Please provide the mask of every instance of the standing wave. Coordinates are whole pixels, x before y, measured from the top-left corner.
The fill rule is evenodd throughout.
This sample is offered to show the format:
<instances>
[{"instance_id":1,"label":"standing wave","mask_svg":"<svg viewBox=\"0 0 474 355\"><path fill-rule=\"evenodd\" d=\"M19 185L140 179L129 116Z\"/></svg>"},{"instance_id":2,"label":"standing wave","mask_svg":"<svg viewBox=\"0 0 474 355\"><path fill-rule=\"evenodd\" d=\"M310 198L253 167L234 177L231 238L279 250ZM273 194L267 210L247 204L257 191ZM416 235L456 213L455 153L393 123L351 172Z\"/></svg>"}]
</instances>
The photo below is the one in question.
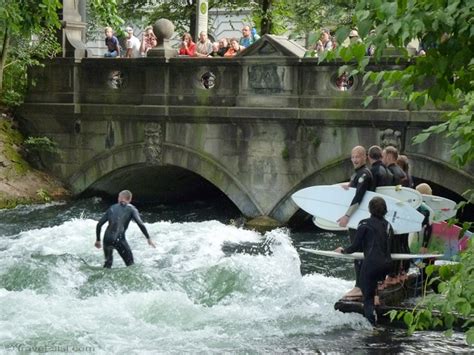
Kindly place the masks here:
<instances>
[{"instance_id":1,"label":"standing wave","mask_svg":"<svg viewBox=\"0 0 474 355\"><path fill-rule=\"evenodd\" d=\"M349 286L350 282L317 274L301 276L300 260L286 229L277 229L262 236L255 232L241 229L214 221L191 223L158 222L146 225L157 245L157 249L150 248L136 225L132 224L126 234L137 264L126 268L117 253L111 270L102 269L103 251L93 248L96 221L88 219L74 219L57 226L26 231L0 239L0 347L11 348L20 344L29 348L55 344L81 347L93 347L95 351L127 353L198 351L276 351L280 349L306 349L324 346L314 336L343 329L369 329L366 321L359 315L343 314L333 309L333 304ZM268 248L262 253L224 252L223 247L226 243L243 244L263 244Z\"/></svg>"}]
</instances>

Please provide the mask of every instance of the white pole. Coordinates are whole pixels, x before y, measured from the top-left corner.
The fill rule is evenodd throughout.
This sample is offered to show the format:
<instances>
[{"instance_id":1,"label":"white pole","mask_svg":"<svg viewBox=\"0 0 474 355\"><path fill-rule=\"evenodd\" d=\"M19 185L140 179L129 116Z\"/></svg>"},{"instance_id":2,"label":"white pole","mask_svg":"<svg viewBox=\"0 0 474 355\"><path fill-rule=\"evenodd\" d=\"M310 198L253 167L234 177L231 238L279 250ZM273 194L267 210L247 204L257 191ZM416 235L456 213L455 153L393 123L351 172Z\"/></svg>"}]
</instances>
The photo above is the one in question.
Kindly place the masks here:
<instances>
[{"instance_id":1,"label":"white pole","mask_svg":"<svg viewBox=\"0 0 474 355\"><path fill-rule=\"evenodd\" d=\"M208 29L208 0L199 0L197 1L197 5L196 28L196 40L198 39L201 32L203 31L207 33Z\"/></svg>"}]
</instances>

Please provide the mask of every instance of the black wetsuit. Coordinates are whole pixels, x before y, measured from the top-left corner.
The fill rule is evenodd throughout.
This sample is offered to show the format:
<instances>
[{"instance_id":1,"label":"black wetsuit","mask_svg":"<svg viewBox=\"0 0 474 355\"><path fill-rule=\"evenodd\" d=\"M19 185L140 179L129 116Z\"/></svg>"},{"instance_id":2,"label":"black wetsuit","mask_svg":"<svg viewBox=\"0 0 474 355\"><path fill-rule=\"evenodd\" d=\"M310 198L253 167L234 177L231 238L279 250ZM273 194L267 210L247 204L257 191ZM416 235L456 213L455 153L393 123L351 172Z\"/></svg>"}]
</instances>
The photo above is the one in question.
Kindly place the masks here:
<instances>
[{"instance_id":1,"label":"black wetsuit","mask_svg":"<svg viewBox=\"0 0 474 355\"><path fill-rule=\"evenodd\" d=\"M389 185L394 186L398 185L402 185L402 181L407 181L407 177L405 173L397 164L393 163L386 167L391 172L392 176L392 180Z\"/></svg>"},{"instance_id":2,"label":"black wetsuit","mask_svg":"<svg viewBox=\"0 0 474 355\"><path fill-rule=\"evenodd\" d=\"M132 219L135 221L147 239L150 239L148 232L141 219L137 210L132 204L122 203L118 203L111 206L99 221L96 228L96 240L100 242L100 235L102 226L108 221L108 226L104 234L103 247L105 259L104 268L111 268L113 261L113 251L115 248L127 266L134 264L133 255L125 237L125 233Z\"/></svg>"},{"instance_id":3,"label":"black wetsuit","mask_svg":"<svg viewBox=\"0 0 474 355\"><path fill-rule=\"evenodd\" d=\"M390 269L391 264L390 247L390 237L393 233L392 228L385 219L372 216L370 218L362 220L359 224L354 240L350 246L342 251L345 253L351 253L362 250L364 255L360 272L360 286L363 294L364 306L364 316L373 324L375 324L374 305L374 298L376 291L378 281L384 280Z\"/></svg>"},{"instance_id":4,"label":"black wetsuit","mask_svg":"<svg viewBox=\"0 0 474 355\"><path fill-rule=\"evenodd\" d=\"M355 173L351 177L349 187L356 188L356 193L351 203L351 207L360 204L364 196L366 191L374 191L373 178L371 173L369 169L365 164L355 170ZM361 261L359 260L354 260L355 277L356 277L355 287L360 287L360 283L359 278L360 273ZM353 243L355 238L356 233L356 229L349 229L349 235L351 243Z\"/></svg>"},{"instance_id":5,"label":"black wetsuit","mask_svg":"<svg viewBox=\"0 0 474 355\"><path fill-rule=\"evenodd\" d=\"M404 234L396 235L392 240L392 251L395 253L402 253L409 254L410 252L409 248L408 241L409 234ZM408 180L406 174L401 168L401 167L394 163L392 163L387 167L390 171L392 175L392 181L390 185L393 186L406 184ZM402 269L405 273L409 270L410 263L409 259L404 261L395 261L389 276L394 277L399 274Z\"/></svg>"},{"instance_id":6,"label":"black wetsuit","mask_svg":"<svg viewBox=\"0 0 474 355\"><path fill-rule=\"evenodd\" d=\"M390 186L392 183L392 175L387 169L383 162L379 160L376 160L371 166L370 170L372 174L373 178L373 183L374 189L380 186Z\"/></svg>"},{"instance_id":7,"label":"black wetsuit","mask_svg":"<svg viewBox=\"0 0 474 355\"><path fill-rule=\"evenodd\" d=\"M423 238L421 246L425 248L427 248L429 244L431 237L432 231L432 227L429 222L430 212L428 208L423 204L422 204L416 209L424 216L424 220L422 222L423 234Z\"/></svg>"},{"instance_id":8,"label":"black wetsuit","mask_svg":"<svg viewBox=\"0 0 474 355\"><path fill-rule=\"evenodd\" d=\"M427 248L430 242L432 233L432 226L430 223L430 211L423 202L417 209L424 217L424 219L422 222L423 239L422 240L421 247ZM430 264L434 263L434 259L423 259L424 264ZM423 280L427 280L426 268L421 268L423 275ZM432 288L437 291L438 282L434 282L432 285Z\"/></svg>"}]
</instances>

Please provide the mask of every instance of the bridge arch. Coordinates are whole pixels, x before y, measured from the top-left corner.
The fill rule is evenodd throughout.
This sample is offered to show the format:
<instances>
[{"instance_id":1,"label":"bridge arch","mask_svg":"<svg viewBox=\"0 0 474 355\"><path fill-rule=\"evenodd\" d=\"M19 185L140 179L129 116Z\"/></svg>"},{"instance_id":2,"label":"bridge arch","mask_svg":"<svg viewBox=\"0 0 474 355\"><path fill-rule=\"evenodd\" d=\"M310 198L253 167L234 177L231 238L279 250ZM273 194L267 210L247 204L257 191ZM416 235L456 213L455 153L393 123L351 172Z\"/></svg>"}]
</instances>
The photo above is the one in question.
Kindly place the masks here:
<instances>
[{"instance_id":1,"label":"bridge arch","mask_svg":"<svg viewBox=\"0 0 474 355\"><path fill-rule=\"evenodd\" d=\"M434 183L447 189L461 196L462 193L474 186L474 176L441 160L434 159L420 154L409 154L409 158L412 166L412 175L417 178ZM271 211L270 216L280 221L287 221L296 213L299 208L291 199L291 195L295 192L306 187L316 185L326 185L346 181L348 180L353 171L352 165L350 159L342 158L327 165L316 171L305 178L299 183L291 188L288 192L275 206Z\"/></svg>"},{"instance_id":2,"label":"bridge arch","mask_svg":"<svg viewBox=\"0 0 474 355\"><path fill-rule=\"evenodd\" d=\"M474 175L458 168L442 160L419 154L409 154L409 158L412 166L412 175L417 178L427 181L430 181L449 190L461 195L467 190L472 188L474 185Z\"/></svg>"},{"instance_id":3,"label":"bridge arch","mask_svg":"<svg viewBox=\"0 0 474 355\"><path fill-rule=\"evenodd\" d=\"M352 171L352 164L349 158L341 158L326 165L320 169L314 172L305 178L299 183L292 187L288 192L275 206L269 215L279 221L287 221L298 211L299 207L292 201L291 196L293 193L303 188L315 185L329 185L348 180Z\"/></svg>"},{"instance_id":4,"label":"bridge arch","mask_svg":"<svg viewBox=\"0 0 474 355\"><path fill-rule=\"evenodd\" d=\"M219 162L215 161L212 157L184 146L168 143L163 143L161 160L162 164L148 164L145 156L143 144L130 144L122 145L96 156L79 168L77 173L70 177L68 181L71 188L74 194L80 194L86 190L100 179L116 171L134 166L143 168L147 166L155 168L170 166L181 168L192 172L203 178L212 184L226 195L237 207L244 215L253 216L262 215L262 209L240 181L223 166Z\"/></svg>"}]
</instances>

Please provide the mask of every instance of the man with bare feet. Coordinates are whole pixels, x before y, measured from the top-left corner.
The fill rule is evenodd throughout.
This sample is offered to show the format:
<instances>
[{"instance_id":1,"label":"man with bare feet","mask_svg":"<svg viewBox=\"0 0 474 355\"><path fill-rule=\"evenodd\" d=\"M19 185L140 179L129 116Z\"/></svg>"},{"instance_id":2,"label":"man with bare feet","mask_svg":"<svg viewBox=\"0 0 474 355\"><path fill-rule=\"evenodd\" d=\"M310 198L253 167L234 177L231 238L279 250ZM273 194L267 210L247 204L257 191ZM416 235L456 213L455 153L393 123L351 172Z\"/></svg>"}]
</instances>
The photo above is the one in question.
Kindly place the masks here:
<instances>
[{"instance_id":1,"label":"man with bare feet","mask_svg":"<svg viewBox=\"0 0 474 355\"><path fill-rule=\"evenodd\" d=\"M369 190L374 191L373 182L373 178L370 170L366 165L367 156L365 148L361 146L357 146L352 149L351 158L352 163L355 170L353 175L352 175L349 183L341 185L345 190L351 187L356 188L356 192L350 206L346 212L345 215L339 218L338 222L341 227L346 227L352 214L356 211L364 196L365 192ZM349 298L362 296L359 277L361 265L361 260L355 260L354 265L356 280L355 287L344 296ZM351 243L355 241L356 230L352 229L349 229L349 235Z\"/></svg>"}]
</instances>

